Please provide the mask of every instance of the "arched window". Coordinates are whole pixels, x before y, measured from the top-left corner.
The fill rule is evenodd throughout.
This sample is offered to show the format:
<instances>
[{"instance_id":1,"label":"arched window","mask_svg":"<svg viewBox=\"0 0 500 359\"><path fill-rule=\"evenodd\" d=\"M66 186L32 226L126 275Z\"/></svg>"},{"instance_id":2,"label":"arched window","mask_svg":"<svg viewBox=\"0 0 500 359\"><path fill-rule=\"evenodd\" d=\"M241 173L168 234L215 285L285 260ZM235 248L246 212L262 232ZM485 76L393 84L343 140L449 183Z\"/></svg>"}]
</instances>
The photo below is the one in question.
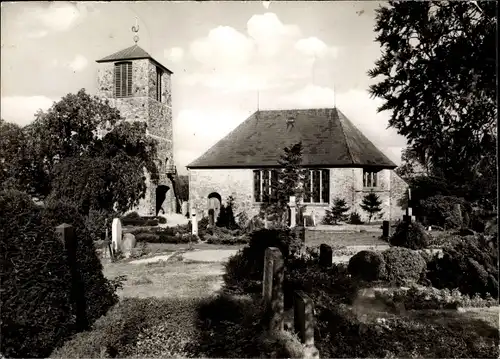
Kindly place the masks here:
<instances>
[{"instance_id":1,"label":"arched window","mask_svg":"<svg viewBox=\"0 0 500 359\"><path fill-rule=\"evenodd\" d=\"M119 63L115 63L114 72L114 81L115 97L118 98L128 97L132 96L132 62L121 62Z\"/></svg>"}]
</instances>

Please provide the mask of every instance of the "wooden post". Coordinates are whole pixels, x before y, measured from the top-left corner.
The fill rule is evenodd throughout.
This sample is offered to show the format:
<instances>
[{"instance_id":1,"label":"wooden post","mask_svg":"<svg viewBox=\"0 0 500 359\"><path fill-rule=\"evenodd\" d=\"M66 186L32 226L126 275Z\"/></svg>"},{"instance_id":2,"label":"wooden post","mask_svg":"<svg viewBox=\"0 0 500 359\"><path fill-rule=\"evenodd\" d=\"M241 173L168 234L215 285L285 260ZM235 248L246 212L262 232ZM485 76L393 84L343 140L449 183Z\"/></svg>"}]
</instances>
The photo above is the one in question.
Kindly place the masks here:
<instances>
[{"instance_id":1,"label":"wooden post","mask_svg":"<svg viewBox=\"0 0 500 359\"><path fill-rule=\"evenodd\" d=\"M265 313L269 316L269 330L272 332L283 330L284 324L284 296L283 292L284 270L284 261L281 251L275 247L270 247L266 249L265 256L263 288L263 301Z\"/></svg>"},{"instance_id":2,"label":"wooden post","mask_svg":"<svg viewBox=\"0 0 500 359\"><path fill-rule=\"evenodd\" d=\"M383 238L389 238L390 234L390 225L389 221L383 221L383 235L382 233Z\"/></svg>"},{"instance_id":3,"label":"wooden post","mask_svg":"<svg viewBox=\"0 0 500 359\"><path fill-rule=\"evenodd\" d=\"M65 249L67 259L71 274L71 299L74 304L76 313L76 325L79 330L85 330L89 328L86 312L86 305L84 285L77 263L77 239L76 239L73 226L66 224L62 224L56 227L56 232Z\"/></svg>"},{"instance_id":4,"label":"wooden post","mask_svg":"<svg viewBox=\"0 0 500 359\"><path fill-rule=\"evenodd\" d=\"M320 252L319 263L321 267L328 268L332 266L333 256L333 252L331 247L326 244L321 244L320 247Z\"/></svg>"},{"instance_id":5,"label":"wooden post","mask_svg":"<svg viewBox=\"0 0 500 359\"><path fill-rule=\"evenodd\" d=\"M312 299L303 292L301 291L294 291L294 325L295 331L298 335L302 343L305 347L304 354L304 358L319 358L319 353L314 344L314 305Z\"/></svg>"}]
</instances>

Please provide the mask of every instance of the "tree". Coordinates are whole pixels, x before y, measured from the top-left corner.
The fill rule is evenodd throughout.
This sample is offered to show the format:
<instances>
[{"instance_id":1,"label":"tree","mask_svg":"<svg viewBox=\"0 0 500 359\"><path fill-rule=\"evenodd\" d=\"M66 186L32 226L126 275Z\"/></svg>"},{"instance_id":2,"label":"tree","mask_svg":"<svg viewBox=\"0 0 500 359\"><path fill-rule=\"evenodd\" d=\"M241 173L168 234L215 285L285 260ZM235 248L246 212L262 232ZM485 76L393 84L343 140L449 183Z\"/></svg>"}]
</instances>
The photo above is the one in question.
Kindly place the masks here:
<instances>
[{"instance_id":1,"label":"tree","mask_svg":"<svg viewBox=\"0 0 500 359\"><path fill-rule=\"evenodd\" d=\"M360 206L362 209L368 213L369 217L368 223L370 223L372 218L376 213L381 212L382 208L380 207L382 203L377 195L372 191L371 192L365 195Z\"/></svg>"},{"instance_id":2,"label":"tree","mask_svg":"<svg viewBox=\"0 0 500 359\"><path fill-rule=\"evenodd\" d=\"M392 110L389 125L407 138L410 149L420 159L425 159L425 164L430 164L434 176L443 177L459 191L463 192L470 199L491 207L496 201L496 176L489 170L483 167L481 181L489 183L488 187L480 186L475 169L480 168L479 163L494 162L496 151L496 120L497 116L496 93L496 2L488 1L468 2L422 1L390 2L376 11L376 39L382 47L382 55L368 75L373 78L380 78L379 82L370 87L371 94L385 100L379 111Z\"/></svg>"},{"instance_id":3,"label":"tree","mask_svg":"<svg viewBox=\"0 0 500 359\"><path fill-rule=\"evenodd\" d=\"M324 224L338 224L338 221L346 221L348 217L346 213L349 209L344 199L336 198L332 207L326 210L325 216L323 220Z\"/></svg>"},{"instance_id":4,"label":"tree","mask_svg":"<svg viewBox=\"0 0 500 359\"><path fill-rule=\"evenodd\" d=\"M275 198L270 198L270 202L263 202L261 206L261 212L266 216L270 214L281 219L280 221L284 223L288 209L288 204L290 196L295 196L298 207L303 194L302 181L304 177L301 165L302 161L302 143L299 142L291 146L285 147L278 161L280 168L277 175L277 182L271 184Z\"/></svg>"},{"instance_id":5,"label":"tree","mask_svg":"<svg viewBox=\"0 0 500 359\"><path fill-rule=\"evenodd\" d=\"M82 89L76 94L68 94L55 104L46 112L38 111L34 122L22 129L22 142L28 150L23 152L11 150L16 146L10 146L9 157L15 162L16 156L20 158L22 171L10 175L23 190L40 199L60 199L69 200L77 205L83 214L88 214L90 209L111 211L115 208L122 212L137 204L140 199L144 197L146 189L146 171L155 184L159 177L157 165L157 142L146 135L146 123L124 121L118 110L110 106L108 101L88 94ZM105 135L99 135L99 130L105 130ZM11 125L11 133L16 133Z\"/></svg>"}]
</instances>

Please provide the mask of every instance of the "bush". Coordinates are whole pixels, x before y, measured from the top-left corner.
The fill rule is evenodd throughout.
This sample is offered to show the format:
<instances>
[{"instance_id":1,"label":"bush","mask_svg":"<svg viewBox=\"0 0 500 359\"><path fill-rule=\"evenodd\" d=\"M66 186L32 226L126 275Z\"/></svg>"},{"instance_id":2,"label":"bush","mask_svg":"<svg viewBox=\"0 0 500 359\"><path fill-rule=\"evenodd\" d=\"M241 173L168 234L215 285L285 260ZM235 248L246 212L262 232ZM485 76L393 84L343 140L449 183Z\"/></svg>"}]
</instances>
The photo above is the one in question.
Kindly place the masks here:
<instances>
[{"instance_id":1,"label":"bush","mask_svg":"<svg viewBox=\"0 0 500 359\"><path fill-rule=\"evenodd\" d=\"M407 310L429 310L456 309L459 307L489 307L498 305L498 303L494 298L483 299L478 296L474 297L470 297L462 294L457 290L439 289L431 287L423 287L411 286L408 290L404 289L398 289L394 291L375 292L375 298L381 301L385 304L395 309L402 305Z\"/></svg>"},{"instance_id":2,"label":"bush","mask_svg":"<svg viewBox=\"0 0 500 359\"><path fill-rule=\"evenodd\" d=\"M191 232L186 225L181 226L179 225L175 227L168 227L160 228L162 227L144 229L139 227L137 228L126 229L125 232L135 234L137 242L160 243L168 243L173 244L188 243L191 241L198 241L192 237Z\"/></svg>"},{"instance_id":3,"label":"bush","mask_svg":"<svg viewBox=\"0 0 500 359\"><path fill-rule=\"evenodd\" d=\"M459 228L464 225L463 220L454 208L455 205L461 204L462 214L465 213L471 214L472 208L470 204L462 198L454 197L456 196L434 195L436 196L429 197L420 202L420 210L422 215L425 215L426 221L426 225L437 225L446 228Z\"/></svg>"},{"instance_id":4,"label":"bush","mask_svg":"<svg viewBox=\"0 0 500 359\"><path fill-rule=\"evenodd\" d=\"M293 254L298 252L302 246L301 240L295 237L295 233L288 229L284 230L276 230L262 229L251 233L250 238L249 245L245 247L227 262L225 266L226 272L223 277L226 287L236 290L246 290L245 288L255 288L255 281L262 281L265 250L269 247L275 247L279 248L285 261L290 258Z\"/></svg>"},{"instance_id":5,"label":"bush","mask_svg":"<svg viewBox=\"0 0 500 359\"><path fill-rule=\"evenodd\" d=\"M88 214L85 218L85 226L91 237L93 241L104 240L106 233L106 228L111 228L112 221L117 215L103 210L97 210L91 209ZM109 240L111 240L111 230L108 231ZM105 224L107 219L107 225Z\"/></svg>"},{"instance_id":6,"label":"bush","mask_svg":"<svg viewBox=\"0 0 500 359\"><path fill-rule=\"evenodd\" d=\"M372 281L379 280L385 277L386 273L385 263L383 255L381 253L372 251L361 251L354 255L349 261L348 270L350 274L363 280L368 281Z\"/></svg>"},{"instance_id":7,"label":"bush","mask_svg":"<svg viewBox=\"0 0 500 359\"><path fill-rule=\"evenodd\" d=\"M97 257L93 242L86 229L84 219L80 216L76 207L64 202L50 202L43 208L34 204L28 195L15 191L2 191L0 195L0 242L2 255L10 260L1 262L1 284L2 290L1 313L1 346L2 354L8 357L46 357L67 338L75 332L85 328L76 326L71 295L71 284L72 280L63 245L55 234L55 227L63 223L74 225L77 244L77 263L85 291L86 313L90 325L118 300L113 285L103 277L101 262Z\"/></svg>"},{"instance_id":8,"label":"bush","mask_svg":"<svg viewBox=\"0 0 500 359\"><path fill-rule=\"evenodd\" d=\"M431 237L420 223L413 222L407 223L409 222L402 221L398 225L394 234L389 238L389 243L394 246L398 246L416 250L417 249L423 249L428 247L431 241Z\"/></svg>"},{"instance_id":9,"label":"bush","mask_svg":"<svg viewBox=\"0 0 500 359\"><path fill-rule=\"evenodd\" d=\"M126 218L122 217L121 220L123 226L157 226L159 222L159 220L155 218L144 218L134 219Z\"/></svg>"},{"instance_id":10,"label":"bush","mask_svg":"<svg viewBox=\"0 0 500 359\"><path fill-rule=\"evenodd\" d=\"M165 224L167 223L167 219L165 217L161 216L159 216L158 219L159 224Z\"/></svg>"},{"instance_id":11,"label":"bush","mask_svg":"<svg viewBox=\"0 0 500 359\"><path fill-rule=\"evenodd\" d=\"M231 233L231 231L223 230L217 228L213 230L213 234L206 234L204 238L208 244L227 245L232 245L247 244L249 241L249 237L246 235L239 235L239 233Z\"/></svg>"},{"instance_id":12,"label":"bush","mask_svg":"<svg viewBox=\"0 0 500 359\"><path fill-rule=\"evenodd\" d=\"M426 262L424 258L417 252L403 247L392 247L382 252L386 265L386 280L397 285L401 285L413 282L417 282L425 278Z\"/></svg>"},{"instance_id":13,"label":"bush","mask_svg":"<svg viewBox=\"0 0 500 359\"><path fill-rule=\"evenodd\" d=\"M458 288L463 294L473 295L477 293L484 298L488 293L498 299L498 277L499 273L498 268L498 249L496 239L489 239L482 235L464 237L452 244L443 248L443 257L435 256L428 266L428 278L434 287L439 288L447 288L451 289Z\"/></svg>"},{"instance_id":14,"label":"bush","mask_svg":"<svg viewBox=\"0 0 500 359\"><path fill-rule=\"evenodd\" d=\"M340 221L346 221L348 217L345 213L349 210L349 206L348 208L344 199L336 198L332 207L326 210L325 216L323 219L323 224L332 225L336 224Z\"/></svg>"},{"instance_id":15,"label":"bush","mask_svg":"<svg viewBox=\"0 0 500 359\"><path fill-rule=\"evenodd\" d=\"M351 224L357 225L362 224L365 222L361 221L361 217L360 217L359 213L355 212L351 212L349 216L349 218L348 223Z\"/></svg>"}]
</instances>

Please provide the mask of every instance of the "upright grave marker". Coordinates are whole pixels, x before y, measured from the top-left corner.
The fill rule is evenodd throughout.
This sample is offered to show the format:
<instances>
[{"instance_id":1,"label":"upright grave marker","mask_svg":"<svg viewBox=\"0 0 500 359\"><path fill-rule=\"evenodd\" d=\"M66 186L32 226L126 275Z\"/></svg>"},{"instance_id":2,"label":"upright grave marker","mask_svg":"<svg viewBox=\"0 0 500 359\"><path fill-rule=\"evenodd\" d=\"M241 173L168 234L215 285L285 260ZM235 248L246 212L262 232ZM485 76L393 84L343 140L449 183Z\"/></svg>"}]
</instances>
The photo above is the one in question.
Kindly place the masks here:
<instances>
[{"instance_id":1,"label":"upright grave marker","mask_svg":"<svg viewBox=\"0 0 500 359\"><path fill-rule=\"evenodd\" d=\"M61 224L55 228L57 234L65 249L67 259L71 274L71 291L70 296L76 312L76 325L79 330L87 330L89 325L86 314L86 305L84 284L78 267L77 256L77 238L76 238L73 226L66 224Z\"/></svg>"},{"instance_id":2,"label":"upright grave marker","mask_svg":"<svg viewBox=\"0 0 500 359\"><path fill-rule=\"evenodd\" d=\"M118 218L114 218L112 222L112 244L113 250L115 253L119 250L121 250L122 234L122 229L121 220Z\"/></svg>"},{"instance_id":3,"label":"upright grave marker","mask_svg":"<svg viewBox=\"0 0 500 359\"><path fill-rule=\"evenodd\" d=\"M320 252L319 263L321 267L328 268L332 266L333 256L333 251L331 247L324 243L320 245Z\"/></svg>"},{"instance_id":4,"label":"upright grave marker","mask_svg":"<svg viewBox=\"0 0 500 359\"><path fill-rule=\"evenodd\" d=\"M305 346L304 351L304 358L319 358L319 352L314 344L314 305L312 299L302 291L294 291L294 324L295 330L300 338L301 342Z\"/></svg>"},{"instance_id":5,"label":"upright grave marker","mask_svg":"<svg viewBox=\"0 0 500 359\"><path fill-rule=\"evenodd\" d=\"M284 261L281 251L275 247L268 247L265 252L264 274L263 283L263 303L266 315L269 317L269 330L272 332L283 330L284 324L284 295L283 291L284 271Z\"/></svg>"}]
</instances>

